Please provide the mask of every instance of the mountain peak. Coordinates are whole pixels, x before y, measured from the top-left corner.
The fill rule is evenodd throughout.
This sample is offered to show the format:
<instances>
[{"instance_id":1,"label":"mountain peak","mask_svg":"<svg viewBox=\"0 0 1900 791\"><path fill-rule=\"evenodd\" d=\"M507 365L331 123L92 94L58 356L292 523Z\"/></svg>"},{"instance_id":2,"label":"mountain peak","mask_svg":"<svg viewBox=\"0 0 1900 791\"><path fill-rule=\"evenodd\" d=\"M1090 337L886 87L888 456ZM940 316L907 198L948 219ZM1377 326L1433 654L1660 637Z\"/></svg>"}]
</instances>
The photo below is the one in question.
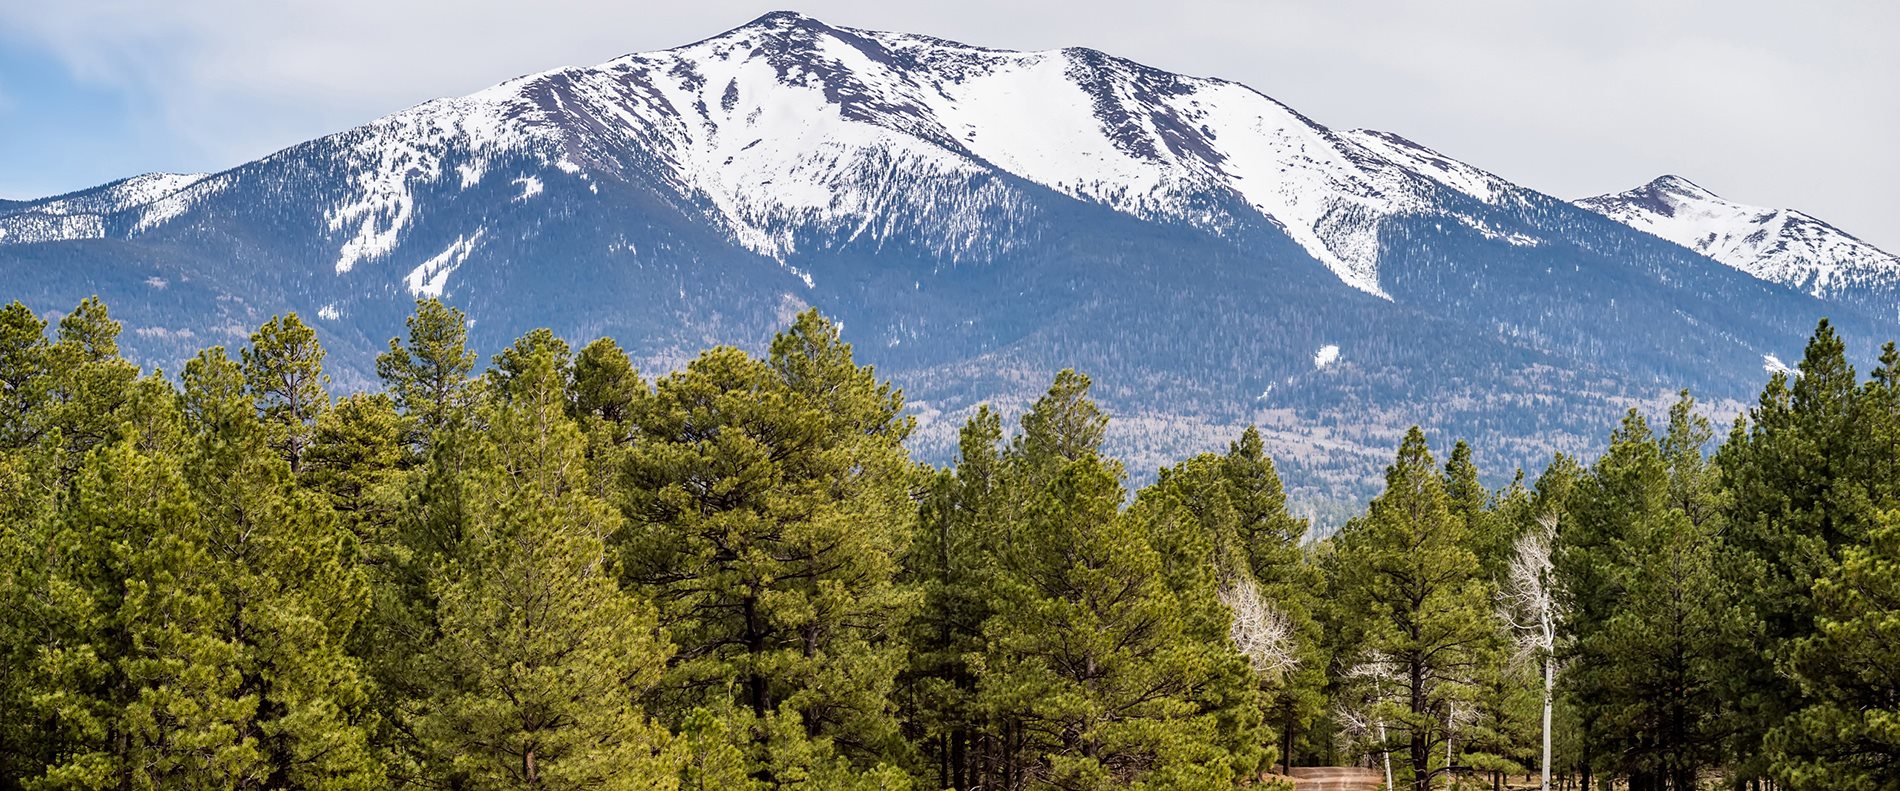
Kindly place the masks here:
<instances>
[{"instance_id":1,"label":"mountain peak","mask_svg":"<svg viewBox=\"0 0 1900 791\"><path fill-rule=\"evenodd\" d=\"M744 27L763 26L780 26L794 24L802 24L819 23L816 19L800 12L792 10L774 10L763 14L748 23Z\"/></svg>"},{"instance_id":2,"label":"mountain peak","mask_svg":"<svg viewBox=\"0 0 1900 791\"><path fill-rule=\"evenodd\" d=\"M776 10L768 12L737 28L733 31L776 30L800 29L811 30L832 30L830 26L815 18L796 11L786 10Z\"/></svg>"},{"instance_id":3,"label":"mountain peak","mask_svg":"<svg viewBox=\"0 0 1900 791\"><path fill-rule=\"evenodd\" d=\"M1682 176L1671 174L1664 174L1647 183L1643 188L1656 191L1685 196L1690 196L1703 199L1720 199L1716 194Z\"/></svg>"},{"instance_id":4,"label":"mountain peak","mask_svg":"<svg viewBox=\"0 0 1900 791\"><path fill-rule=\"evenodd\" d=\"M1900 259L1832 226L1799 211L1751 206L1730 201L1681 176L1663 175L1635 189L1578 200L1576 205L1677 244L1749 274L1824 298L1845 290L1876 284L1900 284Z\"/></svg>"}]
</instances>

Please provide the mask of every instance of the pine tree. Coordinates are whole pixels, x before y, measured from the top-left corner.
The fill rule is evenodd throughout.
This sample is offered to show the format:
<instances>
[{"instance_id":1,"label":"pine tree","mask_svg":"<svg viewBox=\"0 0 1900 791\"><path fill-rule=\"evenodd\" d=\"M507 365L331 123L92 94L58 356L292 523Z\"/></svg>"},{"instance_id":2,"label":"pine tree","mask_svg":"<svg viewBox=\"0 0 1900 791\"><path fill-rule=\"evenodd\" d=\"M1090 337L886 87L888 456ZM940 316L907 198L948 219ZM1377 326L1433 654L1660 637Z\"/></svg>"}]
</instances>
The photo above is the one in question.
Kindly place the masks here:
<instances>
[{"instance_id":1,"label":"pine tree","mask_svg":"<svg viewBox=\"0 0 1900 791\"><path fill-rule=\"evenodd\" d=\"M305 450L309 446L317 417L329 406L328 378L322 371L323 351L313 330L302 322L295 313L272 318L250 337L250 345L241 351L244 377L265 425L270 428L273 442L294 473L301 472Z\"/></svg>"},{"instance_id":2,"label":"pine tree","mask_svg":"<svg viewBox=\"0 0 1900 791\"><path fill-rule=\"evenodd\" d=\"M119 357L117 339L122 325L111 319L105 305L96 298L87 298L59 321L53 344L45 350L40 362L45 372L44 389L34 388L39 405L37 418L29 420L32 442L48 444L51 453L40 461L58 470L62 481L70 478L90 448L117 439L124 415L120 411L130 403L139 372L137 367Z\"/></svg>"},{"instance_id":3,"label":"pine tree","mask_svg":"<svg viewBox=\"0 0 1900 791\"><path fill-rule=\"evenodd\" d=\"M982 512L991 526L995 565L989 568L983 651L973 656L978 705L988 720L984 754L969 782L981 787L1223 787L1257 770L1264 757L1254 681L1248 662L1227 639L1228 616L1216 597L1208 532L1172 493L1155 492L1131 513L1121 513L1120 466L1098 456L1106 421L1088 395L1088 378L1066 370L1023 419L1024 432L1001 459L1003 500ZM975 482L995 468L993 423L981 423L966 438L965 465L957 474ZM1153 542L1167 544L1166 559Z\"/></svg>"},{"instance_id":4,"label":"pine tree","mask_svg":"<svg viewBox=\"0 0 1900 791\"><path fill-rule=\"evenodd\" d=\"M493 394L505 399L510 397L518 389L517 382L524 376L539 375L539 366L545 362L553 366L553 377L557 380L565 401L573 378L572 352L568 343L546 327L533 329L493 357L491 367L484 378L489 389Z\"/></svg>"},{"instance_id":5,"label":"pine tree","mask_svg":"<svg viewBox=\"0 0 1900 791\"><path fill-rule=\"evenodd\" d=\"M1313 593L1317 579L1301 548L1308 531L1307 521L1292 516L1288 510L1285 490L1272 460L1265 452L1263 441L1256 427L1249 426L1221 459L1220 466L1228 500L1237 512L1239 538L1249 567L1260 582L1283 597L1290 598L1301 592Z\"/></svg>"},{"instance_id":6,"label":"pine tree","mask_svg":"<svg viewBox=\"0 0 1900 791\"><path fill-rule=\"evenodd\" d=\"M261 388L245 380L243 370L216 347L186 364L182 402L191 439L184 472L202 517L203 567L223 602L210 635L231 647L241 693L255 705L253 717L238 728L237 735L256 745L266 769L262 785L367 785L379 770L369 746L369 690L359 663L346 652L370 592L358 561L356 536L339 524L322 496L299 488L282 453L283 429L262 421L252 405ZM321 349L306 351L320 359Z\"/></svg>"},{"instance_id":7,"label":"pine tree","mask_svg":"<svg viewBox=\"0 0 1900 791\"><path fill-rule=\"evenodd\" d=\"M1774 774L1793 788L1886 789L1900 787L1900 740L1891 724L1900 720L1900 668L1895 668L1893 647L1900 633L1900 514L1900 481L1895 470L1900 470L1900 350L1888 342L1873 373L1857 394L1853 421L1864 450L1851 477L1864 481L1870 506L1885 509L1862 542L1850 540L1841 548L1841 562L1816 581L1812 589L1816 618L1814 630L1792 640L1781 668L1791 673L1802 695L1796 712L1767 734ZM1847 500L1855 485L1838 480L1832 497Z\"/></svg>"},{"instance_id":8,"label":"pine tree","mask_svg":"<svg viewBox=\"0 0 1900 791\"><path fill-rule=\"evenodd\" d=\"M1844 547L1864 543L1879 510L1900 504L1882 500L1882 492L1892 492L1892 482L1875 478L1878 438L1869 428L1881 425L1881 416L1861 412L1870 403L1856 386L1855 371L1846 361L1845 344L1824 319L1811 339L1795 376L1775 374L1745 421L1740 421L1718 456L1721 481L1727 491L1725 543L1731 548L1727 571L1747 593L1745 603L1761 633L1749 642L1758 648L1732 656L1730 699L1747 729L1737 735L1737 751L1745 758L1738 771L1745 776L1767 776L1771 771L1760 758L1766 730L1801 706L1801 690L1779 668L1795 642L1815 632L1816 609L1812 592L1816 582L1834 572Z\"/></svg>"},{"instance_id":9,"label":"pine tree","mask_svg":"<svg viewBox=\"0 0 1900 791\"><path fill-rule=\"evenodd\" d=\"M32 418L43 403L48 349L46 322L16 300L0 310L0 449L19 450L31 444L35 438Z\"/></svg>"},{"instance_id":10,"label":"pine tree","mask_svg":"<svg viewBox=\"0 0 1900 791\"><path fill-rule=\"evenodd\" d=\"M621 543L628 584L660 602L662 623L680 646L680 657L668 674L664 707L676 724L701 707L740 717L733 730L755 779L779 781L901 761L903 747L889 698L904 651L896 639L913 597L895 585L896 564L917 518L909 487L914 471L900 444L908 429L896 392L854 364L835 327L809 312L774 341L769 363L729 348L709 350L681 371L660 380L652 397L640 399L635 418L641 437L629 453L623 487L628 526Z\"/></svg>"},{"instance_id":11,"label":"pine tree","mask_svg":"<svg viewBox=\"0 0 1900 791\"><path fill-rule=\"evenodd\" d=\"M1160 561L1162 582L1175 601L1183 639L1205 650L1208 674L1200 688L1186 695L1199 712L1214 717L1214 740L1238 772L1250 776L1273 762L1273 734L1264 722L1263 693L1281 687L1299 662L1298 634L1282 603L1265 595L1238 549L1235 511L1227 501L1218 458L1207 454L1175 469L1180 473L1141 492L1133 506L1121 517L1135 522Z\"/></svg>"},{"instance_id":12,"label":"pine tree","mask_svg":"<svg viewBox=\"0 0 1900 791\"><path fill-rule=\"evenodd\" d=\"M1032 487L1044 485L1067 463L1097 454L1106 433L1108 418L1088 395L1091 383L1088 377L1070 368L1060 372L1048 391L1022 420L1022 431L1010 444L1012 464Z\"/></svg>"},{"instance_id":13,"label":"pine tree","mask_svg":"<svg viewBox=\"0 0 1900 791\"><path fill-rule=\"evenodd\" d=\"M44 544L49 550L35 570L45 593L33 599L42 647L33 665L31 698L46 761L28 773L31 785L88 788L180 785L195 777L230 786L261 781L265 768L255 744L236 735L256 706L241 694L234 647L215 638L211 631L223 604L205 578L204 544L193 536L197 517L175 459L142 455L130 437L94 450L76 473L70 501Z\"/></svg>"},{"instance_id":14,"label":"pine tree","mask_svg":"<svg viewBox=\"0 0 1900 791\"><path fill-rule=\"evenodd\" d=\"M426 448L435 433L446 429L462 417L469 405L469 378L476 362L476 355L467 349L467 318L462 312L432 298L417 300L415 312L407 319L408 335L406 344L392 337L388 352L378 356L375 369L396 405L412 421L411 446L420 449Z\"/></svg>"},{"instance_id":15,"label":"pine tree","mask_svg":"<svg viewBox=\"0 0 1900 791\"><path fill-rule=\"evenodd\" d=\"M355 535L365 551L390 543L397 511L401 508L402 421L391 400L385 395L358 394L340 399L318 419L299 482L322 495L339 520Z\"/></svg>"},{"instance_id":16,"label":"pine tree","mask_svg":"<svg viewBox=\"0 0 1900 791\"><path fill-rule=\"evenodd\" d=\"M1380 707L1385 727L1404 736L1396 744L1408 759L1412 787L1425 791L1446 767L1434 760L1444 745L1454 707L1466 706L1479 670L1495 646L1497 635L1492 623L1486 584L1476 576L1477 560L1467 547L1466 524L1449 513L1444 488L1422 433L1415 427L1407 434L1387 475L1385 492L1373 500L1368 515L1349 524L1341 534L1339 548L1349 606L1365 611L1371 619L1365 649L1388 667L1402 701Z\"/></svg>"},{"instance_id":17,"label":"pine tree","mask_svg":"<svg viewBox=\"0 0 1900 791\"><path fill-rule=\"evenodd\" d=\"M1217 717L1200 711L1194 700L1197 687L1223 677L1217 665L1226 657L1187 635L1178 602L1164 583L1160 560L1137 521L1117 513L1122 496L1115 468L1087 456L1062 465L1032 502L1009 554L999 593L1002 605L985 629L990 644L978 672L981 701L1016 725L1013 736L1032 760L1004 784L1075 788L1142 787L1228 787L1248 769L1220 747Z\"/></svg>"},{"instance_id":18,"label":"pine tree","mask_svg":"<svg viewBox=\"0 0 1900 791\"><path fill-rule=\"evenodd\" d=\"M595 496L608 497L611 485L625 463L626 454L636 435L633 422L635 402L647 395L647 387L625 352L613 340L602 338L584 347L574 362L572 410L587 440L587 457Z\"/></svg>"},{"instance_id":19,"label":"pine tree","mask_svg":"<svg viewBox=\"0 0 1900 791\"><path fill-rule=\"evenodd\" d=\"M1506 530L1494 529L1495 520L1491 519L1488 507L1489 493L1481 482L1472 449L1468 443L1458 440L1444 466L1443 478L1447 507L1452 517L1463 522L1467 545L1480 560L1480 578L1491 580L1500 577L1508 552L1511 537Z\"/></svg>"},{"instance_id":20,"label":"pine tree","mask_svg":"<svg viewBox=\"0 0 1900 791\"><path fill-rule=\"evenodd\" d=\"M1140 496L1146 501L1172 497L1190 514L1199 535L1184 543L1162 532L1152 536L1169 570L1170 588L1185 597L1204 584L1203 572L1212 571L1220 602L1214 639L1228 632L1252 659L1261 681L1262 704L1269 723L1278 731L1279 759L1290 766L1296 734L1323 711L1326 660L1314 611L1324 579L1302 549L1307 524L1286 512L1286 495L1256 428L1249 427L1224 455L1207 454L1162 471L1156 484ZM1205 547L1208 556L1195 560L1186 547Z\"/></svg>"},{"instance_id":21,"label":"pine tree","mask_svg":"<svg viewBox=\"0 0 1900 791\"><path fill-rule=\"evenodd\" d=\"M1889 791L1900 786L1900 686L1900 583L1900 510L1886 513L1866 544L1845 548L1841 565L1814 586L1819 609L1816 633L1795 642L1787 665L1805 693L1803 707L1771 733L1770 744L1777 772L1793 789L1840 789L1844 791Z\"/></svg>"},{"instance_id":22,"label":"pine tree","mask_svg":"<svg viewBox=\"0 0 1900 791\"><path fill-rule=\"evenodd\" d=\"M35 550L31 539L41 520L49 518L53 507L44 465L35 463L33 424L45 385L46 323L17 301L0 309L0 669L0 709L21 714L0 723L0 778L20 778L44 766L41 736L26 715L30 704L26 670L38 650L36 629L23 617L38 587L31 571Z\"/></svg>"},{"instance_id":23,"label":"pine tree","mask_svg":"<svg viewBox=\"0 0 1900 791\"><path fill-rule=\"evenodd\" d=\"M900 682L899 700L906 720L906 736L924 753L923 780L935 780L936 787L962 789L978 786L984 774L984 757L995 750L994 737L974 702L976 682L967 658L984 649L982 630L996 604L989 596L997 570L993 559L1001 549L996 526L1007 505L1000 449L1002 433L999 415L985 404L960 430L958 463L931 478L915 534L908 547L901 582L915 587L920 597L919 611L907 627L912 662Z\"/></svg>"},{"instance_id":24,"label":"pine tree","mask_svg":"<svg viewBox=\"0 0 1900 791\"><path fill-rule=\"evenodd\" d=\"M1566 591L1573 664L1566 677L1585 729L1586 747L1595 764L1628 776L1632 785L1648 788L1693 788L1699 772L1723 757L1722 661L1737 651L1731 648L1737 626L1729 583L1718 567L1717 524L1707 519L1698 525L1691 513L1712 517L1713 478L1702 450L1709 436L1707 421L1695 415L1693 401L1685 395L1671 411L1670 432L1660 443L1634 409L1612 437L1611 448L1573 492L1570 523L1560 536L1554 565Z\"/></svg>"},{"instance_id":25,"label":"pine tree","mask_svg":"<svg viewBox=\"0 0 1900 791\"><path fill-rule=\"evenodd\" d=\"M426 756L425 775L456 780L468 788L671 788L677 784L679 764L664 730L651 723L636 701L656 684L669 649L660 637L652 608L620 590L606 541L619 521L609 506L588 493L581 432L567 414L564 361L551 346L517 347L506 389L490 407L491 462L472 470L470 531L438 585L436 604L440 635L431 654L443 683L413 722Z\"/></svg>"}]
</instances>

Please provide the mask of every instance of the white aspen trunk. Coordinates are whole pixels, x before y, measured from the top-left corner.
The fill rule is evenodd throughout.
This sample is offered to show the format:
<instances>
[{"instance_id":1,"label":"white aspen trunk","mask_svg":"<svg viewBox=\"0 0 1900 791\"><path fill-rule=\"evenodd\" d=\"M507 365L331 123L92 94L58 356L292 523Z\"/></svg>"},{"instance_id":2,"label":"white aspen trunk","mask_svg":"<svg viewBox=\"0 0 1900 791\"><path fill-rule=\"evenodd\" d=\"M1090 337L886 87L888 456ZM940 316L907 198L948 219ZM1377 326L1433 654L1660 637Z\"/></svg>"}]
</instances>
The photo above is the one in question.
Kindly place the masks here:
<instances>
[{"instance_id":1,"label":"white aspen trunk","mask_svg":"<svg viewBox=\"0 0 1900 791\"><path fill-rule=\"evenodd\" d=\"M1544 663L1544 687L1542 721L1542 730L1541 791L1550 791L1551 785L1553 688L1554 684L1554 657L1546 656Z\"/></svg>"},{"instance_id":2,"label":"white aspen trunk","mask_svg":"<svg viewBox=\"0 0 1900 791\"><path fill-rule=\"evenodd\" d=\"M1394 783L1389 749L1386 748L1387 733L1382 718L1377 724L1382 750L1384 764L1385 784L1387 791L1396 791Z\"/></svg>"}]
</instances>

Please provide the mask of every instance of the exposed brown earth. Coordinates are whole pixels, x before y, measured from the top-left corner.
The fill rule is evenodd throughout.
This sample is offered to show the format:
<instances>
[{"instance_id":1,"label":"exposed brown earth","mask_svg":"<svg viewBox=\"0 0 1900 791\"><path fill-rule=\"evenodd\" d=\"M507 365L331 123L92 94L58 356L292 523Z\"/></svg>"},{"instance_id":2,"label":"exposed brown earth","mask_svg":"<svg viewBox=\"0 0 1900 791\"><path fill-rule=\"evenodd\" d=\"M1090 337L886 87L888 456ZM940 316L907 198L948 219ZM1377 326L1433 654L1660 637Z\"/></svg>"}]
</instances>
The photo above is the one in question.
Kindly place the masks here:
<instances>
[{"instance_id":1,"label":"exposed brown earth","mask_svg":"<svg viewBox=\"0 0 1900 791\"><path fill-rule=\"evenodd\" d=\"M1384 784L1381 770L1350 767L1298 767L1290 770L1295 782L1295 791L1376 791Z\"/></svg>"}]
</instances>

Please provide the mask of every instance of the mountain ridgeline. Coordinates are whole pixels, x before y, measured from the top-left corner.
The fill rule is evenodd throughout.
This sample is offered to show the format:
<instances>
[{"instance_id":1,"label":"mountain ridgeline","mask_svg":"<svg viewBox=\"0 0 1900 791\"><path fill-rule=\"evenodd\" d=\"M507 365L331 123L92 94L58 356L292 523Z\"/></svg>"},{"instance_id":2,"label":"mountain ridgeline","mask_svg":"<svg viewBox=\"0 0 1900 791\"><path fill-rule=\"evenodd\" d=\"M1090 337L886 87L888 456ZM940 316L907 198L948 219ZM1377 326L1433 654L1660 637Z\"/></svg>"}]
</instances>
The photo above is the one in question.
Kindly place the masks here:
<instances>
[{"instance_id":1,"label":"mountain ridgeline","mask_svg":"<svg viewBox=\"0 0 1900 791\"><path fill-rule=\"evenodd\" d=\"M1020 414L1057 369L1085 369L1106 385L1096 393L1116 419L1108 445L1141 471L1220 445L1254 423L1303 502L1367 495L1406 426L1469 439L1485 457L1522 466L1600 446L1600 428L1631 405L1657 406L1688 385L1720 416L1734 415L1767 368L1796 356L1818 317L1828 316L1858 360L1895 333L1900 261L1803 214L1709 210L1730 205L1701 190L1672 202L1612 196L1574 204L1515 184L1388 132L1331 130L1243 84L1167 73L1085 48L1011 53L916 35L838 28L798 14L775 13L693 45L518 78L467 97L435 100L213 175L150 174L47 200L0 204L0 282L37 312L50 315L96 293L115 307L131 359L173 371L201 346L237 341L270 316L295 310L316 325L339 386L369 387L374 357L420 297L438 297L468 313L473 345L493 351L534 326L568 337L615 337L644 370L669 370L715 343L755 350L806 306L839 320L864 359L901 385L920 424L910 447L924 459L948 459L960 424L983 402Z\"/></svg>"}]
</instances>

